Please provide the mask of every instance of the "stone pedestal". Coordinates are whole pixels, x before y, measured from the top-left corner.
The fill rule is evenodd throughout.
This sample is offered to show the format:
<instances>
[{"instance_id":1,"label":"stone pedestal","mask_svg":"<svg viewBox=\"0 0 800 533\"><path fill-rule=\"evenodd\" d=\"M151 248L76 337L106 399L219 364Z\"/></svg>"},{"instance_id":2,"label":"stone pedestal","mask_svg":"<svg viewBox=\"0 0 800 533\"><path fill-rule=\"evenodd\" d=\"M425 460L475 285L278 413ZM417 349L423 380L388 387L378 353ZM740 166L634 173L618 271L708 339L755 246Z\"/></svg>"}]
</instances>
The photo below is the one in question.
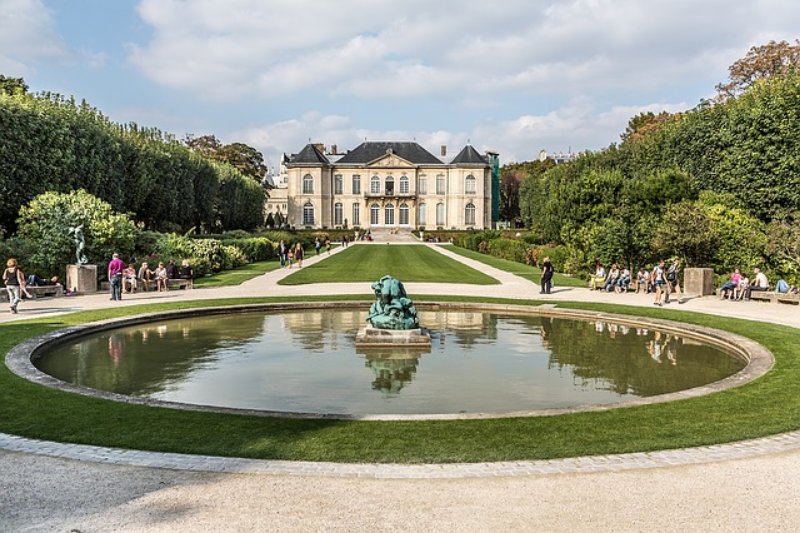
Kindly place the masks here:
<instances>
[{"instance_id":1,"label":"stone pedestal","mask_svg":"<svg viewBox=\"0 0 800 533\"><path fill-rule=\"evenodd\" d=\"M414 347L429 348L431 344L431 340L428 331L421 328L409 330L391 330L374 328L373 326L368 325L360 329L356 337L356 347Z\"/></svg>"},{"instance_id":2,"label":"stone pedestal","mask_svg":"<svg viewBox=\"0 0 800 533\"><path fill-rule=\"evenodd\" d=\"M97 265L89 264L80 265L70 264L67 268L66 283L65 288L79 294L87 294L96 293L98 289L97 274Z\"/></svg>"},{"instance_id":3,"label":"stone pedestal","mask_svg":"<svg viewBox=\"0 0 800 533\"><path fill-rule=\"evenodd\" d=\"M684 271L684 294L691 296L695 295L702 296L711 295L715 294L714 273L712 268L686 268Z\"/></svg>"}]
</instances>

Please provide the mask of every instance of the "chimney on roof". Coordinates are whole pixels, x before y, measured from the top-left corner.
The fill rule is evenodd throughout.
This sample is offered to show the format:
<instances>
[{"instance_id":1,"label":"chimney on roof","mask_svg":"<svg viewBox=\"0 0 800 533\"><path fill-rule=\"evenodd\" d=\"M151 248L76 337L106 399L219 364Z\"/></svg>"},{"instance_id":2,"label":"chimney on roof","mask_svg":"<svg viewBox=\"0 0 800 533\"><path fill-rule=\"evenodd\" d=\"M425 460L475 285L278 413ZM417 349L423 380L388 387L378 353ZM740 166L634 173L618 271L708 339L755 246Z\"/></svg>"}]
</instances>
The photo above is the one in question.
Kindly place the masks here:
<instances>
[{"instance_id":1,"label":"chimney on roof","mask_svg":"<svg viewBox=\"0 0 800 533\"><path fill-rule=\"evenodd\" d=\"M441 157L445 157L447 154L447 149L446 145L441 145Z\"/></svg>"},{"instance_id":2,"label":"chimney on roof","mask_svg":"<svg viewBox=\"0 0 800 533\"><path fill-rule=\"evenodd\" d=\"M337 149L337 145L336 144L332 144L334 145L331 145L331 155L338 155Z\"/></svg>"},{"instance_id":3,"label":"chimney on roof","mask_svg":"<svg viewBox=\"0 0 800 533\"><path fill-rule=\"evenodd\" d=\"M322 143L315 143L314 145L317 150L324 154L325 152L325 145Z\"/></svg>"}]
</instances>

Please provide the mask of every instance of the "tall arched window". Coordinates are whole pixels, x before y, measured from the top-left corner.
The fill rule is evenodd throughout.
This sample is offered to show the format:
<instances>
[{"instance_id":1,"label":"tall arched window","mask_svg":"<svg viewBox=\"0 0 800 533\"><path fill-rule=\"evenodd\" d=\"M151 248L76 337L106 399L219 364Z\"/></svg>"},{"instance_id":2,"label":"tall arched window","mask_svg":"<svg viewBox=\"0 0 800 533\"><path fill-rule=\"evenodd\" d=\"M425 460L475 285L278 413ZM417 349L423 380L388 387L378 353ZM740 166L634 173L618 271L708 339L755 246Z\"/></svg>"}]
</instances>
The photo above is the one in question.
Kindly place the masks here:
<instances>
[{"instance_id":1,"label":"tall arched window","mask_svg":"<svg viewBox=\"0 0 800 533\"><path fill-rule=\"evenodd\" d=\"M401 176L399 182L399 194L408 194L409 192L409 180L407 176Z\"/></svg>"},{"instance_id":2,"label":"tall arched window","mask_svg":"<svg viewBox=\"0 0 800 533\"><path fill-rule=\"evenodd\" d=\"M380 211L380 207L377 203L370 206L370 225L374 226L379 224Z\"/></svg>"},{"instance_id":3,"label":"tall arched window","mask_svg":"<svg viewBox=\"0 0 800 533\"><path fill-rule=\"evenodd\" d=\"M436 195L442 195L446 194L446 180L445 175L441 174L436 177Z\"/></svg>"},{"instance_id":4,"label":"tall arched window","mask_svg":"<svg viewBox=\"0 0 800 533\"><path fill-rule=\"evenodd\" d=\"M343 204L338 202L334 206L334 225L343 225Z\"/></svg>"},{"instance_id":5,"label":"tall arched window","mask_svg":"<svg viewBox=\"0 0 800 533\"><path fill-rule=\"evenodd\" d=\"M314 208L313 204L309 201L304 205L303 210L303 225L314 225Z\"/></svg>"},{"instance_id":6,"label":"tall arched window","mask_svg":"<svg viewBox=\"0 0 800 533\"><path fill-rule=\"evenodd\" d=\"M427 180L426 176L423 175L419 177L417 190L418 194L422 195L423 194L427 194Z\"/></svg>"},{"instance_id":7,"label":"tall arched window","mask_svg":"<svg viewBox=\"0 0 800 533\"><path fill-rule=\"evenodd\" d=\"M476 217L476 208L474 204L470 202L466 205L465 210L465 225L470 226L474 226Z\"/></svg>"},{"instance_id":8,"label":"tall arched window","mask_svg":"<svg viewBox=\"0 0 800 533\"><path fill-rule=\"evenodd\" d=\"M395 215L394 208L394 204L387 204L385 207L385 225L394 225Z\"/></svg>"},{"instance_id":9,"label":"tall arched window","mask_svg":"<svg viewBox=\"0 0 800 533\"><path fill-rule=\"evenodd\" d=\"M423 226L427 224L426 220L427 216L427 205L423 203L418 205L418 214L417 221L418 225Z\"/></svg>"},{"instance_id":10,"label":"tall arched window","mask_svg":"<svg viewBox=\"0 0 800 533\"><path fill-rule=\"evenodd\" d=\"M314 188L313 178L310 174L306 174L303 179L303 194L313 194Z\"/></svg>"},{"instance_id":11,"label":"tall arched window","mask_svg":"<svg viewBox=\"0 0 800 533\"><path fill-rule=\"evenodd\" d=\"M335 175L334 178L334 194L342 195L343 191L343 179L342 175Z\"/></svg>"},{"instance_id":12,"label":"tall arched window","mask_svg":"<svg viewBox=\"0 0 800 533\"><path fill-rule=\"evenodd\" d=\"M465 194L474 194L476 191L476 178L472 175L468 175L465 180Z\"/></svg>"},{"instance_id":13,"label":"tall arched window","mask_svg":"<svg viewBox=\"0 0 800 533\"><path fill-rule=\"evenodd\" d=\"M409 225L409 210L408 206L404 203L399 206L399 225Z\"/></svg>"},{"instance_id":14,"label":"tall arched window","mask_svg":"<svg viewBox=\"0 0 800 533\"><path fill-rule=\"evenodd\" d=\"M388 195L394 195L394 179L391 175L386 178L385 185L385 194Z\"/></svg>"},{"instance_id":15,"label":"tall arched window","mask_svg":"<svg viewBox=\"0 0 800 533\"><path fill-rule=\"evenodd\" d=\"M355 202L352 206L352 223L355 227L356 226L360 225L360 204Z\"/></svg>"},{"instance_id":16,"label":"tall arched window","mask_svg":"<svg viewBox=\"0 0 800 533\"><path fill-rule=\"evenodd\" d=\"M436 226L445 226L445 207L443 203L438 203L436 206Z\"/></svg>"},{"instance_id":17,"label":"tall arched window","mask_svg":"<svg viewBox=\"0 0 800 533\"><path fill-rule=\"evenodd\" d=\"M378 176L374 176L371 178L370 185L370 193L373 194L379 194L380 192L380 179Z\"/></svg>"}]
</instances>

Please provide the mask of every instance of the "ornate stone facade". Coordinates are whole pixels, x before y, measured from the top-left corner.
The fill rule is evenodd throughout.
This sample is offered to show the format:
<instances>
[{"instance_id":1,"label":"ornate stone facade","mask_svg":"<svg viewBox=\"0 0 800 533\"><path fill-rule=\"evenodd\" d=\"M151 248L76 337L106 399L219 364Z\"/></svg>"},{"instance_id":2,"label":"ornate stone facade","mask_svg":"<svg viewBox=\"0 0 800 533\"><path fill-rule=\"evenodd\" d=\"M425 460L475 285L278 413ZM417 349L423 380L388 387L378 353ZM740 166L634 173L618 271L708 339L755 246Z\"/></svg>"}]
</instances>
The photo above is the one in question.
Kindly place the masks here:
<instances>
[{"instance_id":1,"label":"ornate stone facade","mask_svg":"<svg viewBox=\"0 0 800 533\"><path fill-rule=\"evenodd\" d=\"M309 144L290 158L286 165L287 178L286 189L286 214L289 225L299 228L315 228L414 229L418 228L435 229L482 229L491 227L492 185L491 160L496 154L481 155L471 146L467 146L449 163L444 163L415 142L365 142L345 154L325 153L322 146Z\"/></svg>"}]
</instances>

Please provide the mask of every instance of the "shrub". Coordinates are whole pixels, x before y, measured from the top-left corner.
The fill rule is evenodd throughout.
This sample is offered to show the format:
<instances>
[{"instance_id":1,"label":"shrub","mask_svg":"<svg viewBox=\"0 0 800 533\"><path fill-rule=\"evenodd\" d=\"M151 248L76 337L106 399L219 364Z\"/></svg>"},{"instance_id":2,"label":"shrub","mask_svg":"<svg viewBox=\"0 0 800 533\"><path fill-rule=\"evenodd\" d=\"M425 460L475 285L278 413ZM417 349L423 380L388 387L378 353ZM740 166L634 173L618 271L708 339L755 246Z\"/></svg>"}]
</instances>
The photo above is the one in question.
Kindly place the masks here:
<instances>
[{"instance_id":1,"label":"shrub","mask_svg":"<svg viewBox=\"0 0 800 533\"><path fill-rule=\"evenodd\" d=\"M65 265L75 263L75 241L69 229L82 224L86 243L84 252L89 262L104 265L110 260L112 253L119 253L122 258L128 258L132 255L138 230L128 215L115 213L109 204L83 190L79 190L66 194L50 192L39 195L26 206L21 207L18 222L18 235L30 255L25 259L30 271L34 271L44 277L65 274Z\"/></svg>"},{"instance_id":2,"label":"shrub","mask_svg":"<svg viewBox=\"0 0 800 533\"><path fill-rule=\"evenodd\" d=\"M538 252L537 261L539 264L544 257L549 257L555 271L560 272L566 272L565 268L570 258L571 254L569 248L563 245L547 245L536 248Z\"/></svg>"},{"instance_id":3,"label":"shrub","mask_svg":"<svg viewBox=\"0 0 800 533\"><path fill-rule=\"evenodd\" d=\"M236 246L244 255L248 262L253 262L264 261L269 259L275 257L273 242L264 237L247 237L249 238L229 239L222 242L226 245Z\"/></svg>"},{"instance_id":4,"label":"shrub","mask_svg":"<svg viewBox=\"0 0 800 533\"><path fill-rule=\"evenodd\" d=\"M488 242L488 251L489 255L500 258L521 263L525 263L526 254L528 247L526 244L519 240L503 238L498 238Z\"/></svg>"}]
</instances>

